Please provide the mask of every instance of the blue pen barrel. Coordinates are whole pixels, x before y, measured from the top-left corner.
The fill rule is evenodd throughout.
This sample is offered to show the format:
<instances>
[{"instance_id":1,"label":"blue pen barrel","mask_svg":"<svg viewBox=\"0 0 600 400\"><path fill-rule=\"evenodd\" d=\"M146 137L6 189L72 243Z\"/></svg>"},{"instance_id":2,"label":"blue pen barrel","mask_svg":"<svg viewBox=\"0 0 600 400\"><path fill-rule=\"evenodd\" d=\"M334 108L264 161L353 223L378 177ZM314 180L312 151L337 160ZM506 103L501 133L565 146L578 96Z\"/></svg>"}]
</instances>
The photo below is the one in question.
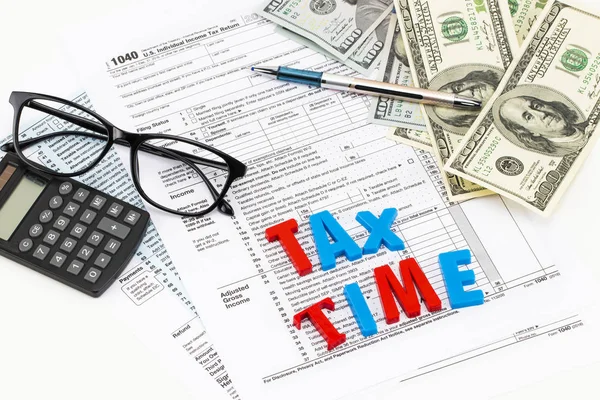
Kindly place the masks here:
<instances>
[{"instance_id":1,"label":"blue pen barrel","mask_svg":"<svg viewBox=\"0 0 600 400\"><path fill-rule=\"evenodd\" d=\"M321 80L323 73L321 72L316 72L312 71L295 69L281 66L278 70L277 79L285 81L319 87L321 86Z\"/></svg>"}]
</instances>

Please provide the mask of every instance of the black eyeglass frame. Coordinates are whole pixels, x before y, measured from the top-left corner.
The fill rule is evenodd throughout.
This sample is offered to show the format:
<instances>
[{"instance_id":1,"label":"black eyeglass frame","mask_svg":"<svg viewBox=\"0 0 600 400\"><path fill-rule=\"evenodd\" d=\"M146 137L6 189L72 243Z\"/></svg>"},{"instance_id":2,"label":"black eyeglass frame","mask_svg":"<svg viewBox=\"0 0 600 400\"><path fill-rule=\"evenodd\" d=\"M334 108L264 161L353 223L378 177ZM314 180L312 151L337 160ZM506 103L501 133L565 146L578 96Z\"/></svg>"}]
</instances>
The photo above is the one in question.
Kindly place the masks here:
<instances>
[{"instance_id":1,"label":"black eyeglass frame","mask_svg":"<svg viewBox=\"0 0 600 400\"><path fill-rule=\"evenodd\" d=\"M120 129L92 110L68 100L49 95L27 92L20 92L16 91L11 93L9 101L14 108L13 131L13 143L5 144L0 148L4 151L14 151L24 163L33 168L57 177L73 177L82 175L96 167L99 163L108 153L114 144L124 145L130 147L130 162L134 185L142 197L155 207L166 212L186 217L200 217L212 212L218 205L218 210L227 215L234 215L233 209L224 198L234 180L244 176L247 168L245 164L221 151L193 140L173 135L146 133L142 134L125 131ZM75 131L57 131L52 134L25 140L19 140L19 127L22 111L26 106L42 111L83 127L103 136L101 140L107 140L106 146L94 162L77 172L65 173L58 172L43 165L32 162L24 155L21 148L23 144L28 146L55 136L70 134L98 138L98 135L89 132ZM191 168L203 179L215 201L207 208L199 212L191 213L170 209L152 200L141 187L139 173L138 151L143 151L159 156L179 160ZM154 139L163 140L176 140L198 147L215 154L224 159L224 163L145 143ZM195 164L204 165L223 170L228 172L228 177L220 193L212 184L208 178ZM35 102L35 100L48 100L69 106L84 111L101 122L102 125L88 119L64 112Z\"/></svg>"}]
</instances>

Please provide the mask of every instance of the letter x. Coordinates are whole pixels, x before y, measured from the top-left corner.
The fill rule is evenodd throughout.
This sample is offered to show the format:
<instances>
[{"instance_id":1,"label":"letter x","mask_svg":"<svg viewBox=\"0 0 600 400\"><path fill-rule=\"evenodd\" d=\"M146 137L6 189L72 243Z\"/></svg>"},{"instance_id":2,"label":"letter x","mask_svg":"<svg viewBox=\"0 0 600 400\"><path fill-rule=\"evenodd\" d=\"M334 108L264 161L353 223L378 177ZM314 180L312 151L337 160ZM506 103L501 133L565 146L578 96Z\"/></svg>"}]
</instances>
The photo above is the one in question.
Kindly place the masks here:
<instances>
[{"instance_id":1,"label":"letter x","mask_svg":"<svg viewBox=\"0 0 600 400\"><path fill-rule=\"evenodd\" d=\"M402 240L390 229L397 215L397 209L393 208L384 209L379 219L369 211L359 212L355 219L371 233L363 248L363 254L374 254L378 252L382 244L386 246L389 250L394 251L404 250L405 246Z\"/></svg>"}]
</instances>

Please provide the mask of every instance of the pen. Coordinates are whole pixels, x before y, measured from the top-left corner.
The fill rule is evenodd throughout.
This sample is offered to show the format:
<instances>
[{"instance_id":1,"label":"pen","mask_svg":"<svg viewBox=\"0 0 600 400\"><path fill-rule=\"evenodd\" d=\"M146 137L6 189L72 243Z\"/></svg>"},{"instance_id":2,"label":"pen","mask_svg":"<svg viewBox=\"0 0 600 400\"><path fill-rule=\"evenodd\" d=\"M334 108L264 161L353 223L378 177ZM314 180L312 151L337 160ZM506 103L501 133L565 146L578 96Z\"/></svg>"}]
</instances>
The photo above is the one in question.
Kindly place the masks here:
<instances>
[{"instance_id":1,"label":"pen","mask_svg":"<svg viewBox=\"0 0 600 400\"><path fill-rule=\"evenodd\" d=\"M290 68L284 66L276 67L257 66L250 69L255 72L266 75L274 76L279 80L336 90L340 90L376 96L385 96L391 98L430 105L468 109L481 109L482 102L476 99L457 95L452 93L429 90L364 79L313 71Z\"/></svg>"}]
</instances>

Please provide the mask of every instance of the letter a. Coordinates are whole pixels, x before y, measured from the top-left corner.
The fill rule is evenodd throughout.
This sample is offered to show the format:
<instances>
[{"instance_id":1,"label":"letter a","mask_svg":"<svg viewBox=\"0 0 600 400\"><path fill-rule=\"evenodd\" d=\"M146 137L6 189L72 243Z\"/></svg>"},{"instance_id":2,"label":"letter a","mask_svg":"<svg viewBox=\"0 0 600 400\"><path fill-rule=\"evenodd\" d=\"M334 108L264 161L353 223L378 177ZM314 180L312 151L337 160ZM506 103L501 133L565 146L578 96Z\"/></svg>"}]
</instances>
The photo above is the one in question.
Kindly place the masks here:
<instances>
[{"instance_id":1,"label":"letter a","mask_svg":"<svg viewBox=\"0 0 600 400\"><path fill-rule=\"evenodd\" d=\"M317 252L324 271L334 268L336 263L336 257L345 255L348 260L353 261L362 257L362 251L359 247L331 214L329 211L324 211L310 216L309 221L312 229ZM329 236L333 237L333 243L330 242Z\"/></svg>"}]
</instances>

